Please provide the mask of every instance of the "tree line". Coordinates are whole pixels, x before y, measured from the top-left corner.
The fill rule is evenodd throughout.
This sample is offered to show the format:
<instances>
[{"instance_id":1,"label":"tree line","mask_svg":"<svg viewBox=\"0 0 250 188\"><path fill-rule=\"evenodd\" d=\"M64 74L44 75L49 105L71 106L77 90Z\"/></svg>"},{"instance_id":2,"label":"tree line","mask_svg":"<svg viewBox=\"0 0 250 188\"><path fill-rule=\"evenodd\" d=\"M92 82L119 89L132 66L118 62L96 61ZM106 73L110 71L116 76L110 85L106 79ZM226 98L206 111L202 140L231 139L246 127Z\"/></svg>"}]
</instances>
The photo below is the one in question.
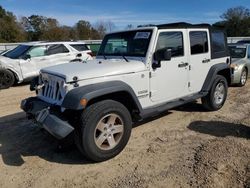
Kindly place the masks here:
<instances>
[{"instance_id":1,"label":"tree line","mask_svg":"<svg viewBox=\"0 0 250 188\"><path fill-rule=\"evenodd\" d=\"M56 19L43 16L39 15L32 15L28 17L22 17L18 20L12 12L6 11L0 4L0 42L10 42L33 41L55 41L78 40L87 40L102 39L107 32L111 32L115 27L114 23L110 21L106 22L104 21L100 21L93 26L91 23L85 20L79 20L73 27L67 26L62 26ZM214 26L219 27L225 30L228 36L232 37L237 36L250 36L250 9L241 6L227 9L220 17L222 20L213 24ZM133 24L128 24L127 29L133 28Z\"/></svg>"},{"instance_id":2,"label":"tree line","mask_svg":"<svg viewBox=\"0 0 250 188\"><path fill-rule=\"evenodd\" d=\"M101 21L97 22L93 27L90 22L83 20L79 20L73 27L67 26L62 26L56 19L43 16L39 15L32 15L28 17L22 17L18 19L16 17L12 12L7 11L0 5L0 42L11 42L34 41L56 41L79 40L87 40L102 39L106 33L112 31L115 26L111 21Z\"/></svg>"}]
</instances>

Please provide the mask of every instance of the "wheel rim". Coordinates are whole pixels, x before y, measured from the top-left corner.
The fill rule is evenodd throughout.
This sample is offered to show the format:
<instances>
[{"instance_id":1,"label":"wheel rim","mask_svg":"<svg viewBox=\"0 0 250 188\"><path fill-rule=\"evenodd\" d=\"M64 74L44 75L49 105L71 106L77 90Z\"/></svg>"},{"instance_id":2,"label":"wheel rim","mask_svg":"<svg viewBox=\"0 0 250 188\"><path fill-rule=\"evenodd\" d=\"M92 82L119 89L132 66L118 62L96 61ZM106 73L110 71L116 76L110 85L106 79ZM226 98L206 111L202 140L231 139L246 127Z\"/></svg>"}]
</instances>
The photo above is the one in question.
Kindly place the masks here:
<instances>
[{"instance_id":1,"label":"wheel rim","mask_svg":"<svg viewBox=\"0 0 250 188\"><path fill-rule=\"evenodd\" d=\"M221 83L218 83L215 89L214 96L214 100L217 105L219 105L223 102L225 95L225 88L224 84L220 82Z\"/></svg>"},{"instance_id":2,"label":"wheel rim","mask_svg":"<svg viewBox=\"0 0 250 188\"><path fill-rule=\"evenodd\" d=\"M241 75L241 84L244 85L246 83L247 79L247 75L246 71L243 71Z\"/></svg>"},{"instance_id":3,"label":"wheel rim","mask_svg":"<svg viewBox=\"0 0 250 188\"><path fill-rule=\"evenodd\" d=\"M11 81L11 76L8 74L4 72L0 72L0 86L6 87L4 86L9 86L12 80Z\"/></svg>"},{"instance_id":4,"label":"wheel rim","mask_svg":"<svg viewBox=\"0 0 250 188\"><path fill-rule=\"evenodd\" d=\"M94 135L95 143L98 148L102 150L110 150L117 146L119 143L123 135L124 131L124 124L120 116L112 113L113 114L109 114L101 118L96 127Z\"/></svg>"}]
</instances>

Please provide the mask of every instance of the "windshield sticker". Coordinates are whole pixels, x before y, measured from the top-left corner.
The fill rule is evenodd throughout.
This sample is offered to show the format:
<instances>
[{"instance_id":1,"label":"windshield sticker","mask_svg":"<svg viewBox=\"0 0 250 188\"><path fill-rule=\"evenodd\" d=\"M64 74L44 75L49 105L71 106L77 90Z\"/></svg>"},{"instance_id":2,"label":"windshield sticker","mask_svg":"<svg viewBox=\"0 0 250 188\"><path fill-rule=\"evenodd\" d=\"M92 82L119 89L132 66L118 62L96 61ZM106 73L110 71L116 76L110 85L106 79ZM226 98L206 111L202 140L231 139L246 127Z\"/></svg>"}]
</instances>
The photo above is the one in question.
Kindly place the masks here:
<instances>
[{"instance_id":1,"label":"windshield sticker","mask_svg":"<svg viewBox=\"0 0 250 188\"><path fill-rule=\"evenodd\" d=\"M150 32L137 32L134 38L135 39L148 39L150 35Z\"/></svg>"}]
</instances>

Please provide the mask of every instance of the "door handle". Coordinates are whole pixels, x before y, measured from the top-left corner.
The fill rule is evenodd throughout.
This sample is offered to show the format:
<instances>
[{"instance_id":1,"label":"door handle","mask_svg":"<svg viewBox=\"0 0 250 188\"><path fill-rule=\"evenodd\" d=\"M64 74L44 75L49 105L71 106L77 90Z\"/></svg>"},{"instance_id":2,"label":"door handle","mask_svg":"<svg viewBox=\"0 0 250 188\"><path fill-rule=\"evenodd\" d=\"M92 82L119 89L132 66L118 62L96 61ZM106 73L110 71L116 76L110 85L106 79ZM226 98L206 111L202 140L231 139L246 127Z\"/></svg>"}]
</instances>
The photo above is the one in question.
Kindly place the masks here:
<instances>
[{"instance_id":1,"label":"door handle","mask_svg":"<svg viewBox=\"0 0 250 188\"><path fill-rule=\"evenodd\" d=\"M178 65L179 68L185 67L189 65L188 63L181 63L179 64Z\"/></svg>"},{"instance_id":2,"label":"door handle","mask_svg":"<svg viewBox=\"0 0 250 188\"><path fill-rule=\"evenodd\" d=\"M206 63L210 62L210 59L206 59L202 60L202 63Z\"/></svg>"}]
</instances>

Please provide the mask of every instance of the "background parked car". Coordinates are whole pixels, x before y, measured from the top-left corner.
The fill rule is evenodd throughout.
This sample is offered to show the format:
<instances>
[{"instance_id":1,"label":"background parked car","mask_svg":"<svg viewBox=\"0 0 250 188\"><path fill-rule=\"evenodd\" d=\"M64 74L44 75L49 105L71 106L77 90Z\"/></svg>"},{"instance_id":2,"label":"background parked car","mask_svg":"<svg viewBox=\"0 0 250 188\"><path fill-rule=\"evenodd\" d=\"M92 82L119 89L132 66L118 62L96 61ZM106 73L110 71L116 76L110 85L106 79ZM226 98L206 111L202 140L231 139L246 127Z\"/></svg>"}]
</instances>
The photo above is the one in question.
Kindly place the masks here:
<instances>
[{"instance_id":1,"label":"background parked car","mask_svg":"<svg viewBox=\"0 0 250 188\"><path fill-rule=\"evenodd\" d=\"M84 60L92 60L92 53L84 42L52 42L48 43L42 42L36 42L34 43L30 43L22 44L0 56L0 89L7 88L11 86L15 83L20 83L26 80L29 80L38 75L41 68L47 67L60 64L67 63L71 61Z\"/></svg>"},{"instance_id":2,"label":"background parked car","mask_svg":"<svg viewBox=\"0 0 250 188\"><path fill-rule=\"evenodd\" d=\"M246 83L247 79L249 75L250 65L250 44L240 44L236 43L238 44L233 44L229 45L230 54L232 58L231 69L232 67L233 73L233 79L232 84L237 84L240 86L244 86Z\"/></svg>"}]
</instances>

